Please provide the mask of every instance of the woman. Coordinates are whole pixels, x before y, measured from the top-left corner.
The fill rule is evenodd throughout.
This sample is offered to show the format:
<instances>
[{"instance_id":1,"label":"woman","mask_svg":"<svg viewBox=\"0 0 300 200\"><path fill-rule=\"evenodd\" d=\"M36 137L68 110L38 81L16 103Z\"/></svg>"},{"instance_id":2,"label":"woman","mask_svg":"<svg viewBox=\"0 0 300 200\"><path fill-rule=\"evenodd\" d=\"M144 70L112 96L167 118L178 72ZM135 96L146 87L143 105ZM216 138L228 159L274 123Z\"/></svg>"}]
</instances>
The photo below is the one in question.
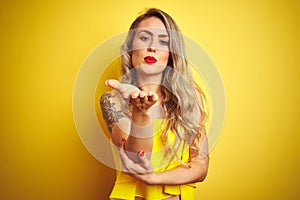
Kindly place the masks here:
<instances>
[{"instance_id":1,"label":"woman","mask_svg":"<svg viewBox=\"0 0 300 200\"><path fill-rule=\"evenodd\" d=\"M118 152L122 168L117 173L117 178L110 199L147 199L154 200L159 199L176 200L180 199L187 200L194 199L193 195L195 182L203 181L207 175L209 161L205 127L205 114L202 101L203 93L193 80L185 55L182 36L174 20L167 14L160 10L152 8L137 18L132 24L126 40L121 49L122 53L121 59L123 76L120 82L116 80L107 80L106 84L115 90L103 94L100 101L103 115L111 135L111 140Z\"/></svg>"}]
</instances>

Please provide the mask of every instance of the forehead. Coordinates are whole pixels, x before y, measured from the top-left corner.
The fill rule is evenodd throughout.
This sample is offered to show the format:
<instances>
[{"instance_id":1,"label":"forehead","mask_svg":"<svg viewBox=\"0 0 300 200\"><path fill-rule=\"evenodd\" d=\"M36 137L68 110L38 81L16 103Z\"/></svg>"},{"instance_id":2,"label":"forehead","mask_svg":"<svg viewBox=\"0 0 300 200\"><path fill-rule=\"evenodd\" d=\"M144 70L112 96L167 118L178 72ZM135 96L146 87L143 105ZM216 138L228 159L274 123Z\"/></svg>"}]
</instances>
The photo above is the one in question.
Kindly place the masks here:
<instances>
[{"instance_id":1,"label":"forehead","mask_svg":"<svg viewBox=\"0 0 300 200\"><path fill-rule=\"evenodd\" d=\"M137 32L144 30L147 30L153 33L161 34L165 34L168 35L166 28L162 21L159 18L155 17L149 17L140 22L140 23L137 28Z\"/></svg>"}]
</instances>

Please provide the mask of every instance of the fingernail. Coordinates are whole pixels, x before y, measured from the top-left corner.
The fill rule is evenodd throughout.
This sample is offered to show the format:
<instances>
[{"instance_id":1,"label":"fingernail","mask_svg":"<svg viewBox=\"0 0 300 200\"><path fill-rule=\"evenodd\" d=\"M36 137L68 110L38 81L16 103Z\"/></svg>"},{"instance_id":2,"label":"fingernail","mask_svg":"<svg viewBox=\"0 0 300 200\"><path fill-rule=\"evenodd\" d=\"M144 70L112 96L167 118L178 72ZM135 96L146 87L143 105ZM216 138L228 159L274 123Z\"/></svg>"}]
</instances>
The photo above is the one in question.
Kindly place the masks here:
<instances>
[{"instance_id":1,"label":"fingernail","mask_svg":"<svg viewBox=\"0 0 300 200\"><path fill-rule=\"evenodd\" d=\"M122 138L122 142L123 144L126 140L123 136Z\"/></svg>"},{"instance_id":2,"label":"fingernail","mask_svg":"<svg viewBox=\"0 0 300 200\"><path fill-rule=\"evenodd\" d=\"M108 85L108 80L107 81L106 79L105 84Z\"/></svg>"},{"instance_id":3,"label":"fingernail","mask_svg":"<svg viewBox=\"0 0 300 200\"><path fill-rule=\"evenodd\" d=\"M144 156L144 151L140 151L139 154L140 156Z\"/></svg>"}]
</instances>

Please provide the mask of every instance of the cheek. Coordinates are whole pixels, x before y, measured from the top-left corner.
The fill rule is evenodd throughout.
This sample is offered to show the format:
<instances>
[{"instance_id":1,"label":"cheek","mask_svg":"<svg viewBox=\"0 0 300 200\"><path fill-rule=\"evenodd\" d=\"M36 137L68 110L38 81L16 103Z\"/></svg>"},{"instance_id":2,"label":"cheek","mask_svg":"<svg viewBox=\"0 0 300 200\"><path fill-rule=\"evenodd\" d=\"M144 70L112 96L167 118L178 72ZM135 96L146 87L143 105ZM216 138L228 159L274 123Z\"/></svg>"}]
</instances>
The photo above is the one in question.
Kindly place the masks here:
<instances>
[{"instance_id":1,"label":"cheek","mask_svg":"<svg viewBox=\"0 0 300 200\"><path fill-rule=\"evenodd\" d=\"M139 40L136 38L135 37L132 43L132 50L135 51L133 50L146 49L147 48L147 44L146 43L141 41L142 40Z\"/></svg>"},{"instance_id":2,"label":"cheek","mask_svg":"<svg viewBox=\"0 0 300 200\"><path fill-rule=\"evenodd\" d=\"M131 56L131 60L133 67L139 66L141 63L141 52L137 50L133 51L132 50Z\"/></svg>"},{"instance_id":3,"label":"cheek","mask_svg":"<svg viewBox=\"0 0 300 200\"><path fill-rule=\"evenodd\" d=\"M168 51L165 51L161 52L160 60L167 64L168 62L168 61L170 54Z\"/></svg>"}]
</instances>

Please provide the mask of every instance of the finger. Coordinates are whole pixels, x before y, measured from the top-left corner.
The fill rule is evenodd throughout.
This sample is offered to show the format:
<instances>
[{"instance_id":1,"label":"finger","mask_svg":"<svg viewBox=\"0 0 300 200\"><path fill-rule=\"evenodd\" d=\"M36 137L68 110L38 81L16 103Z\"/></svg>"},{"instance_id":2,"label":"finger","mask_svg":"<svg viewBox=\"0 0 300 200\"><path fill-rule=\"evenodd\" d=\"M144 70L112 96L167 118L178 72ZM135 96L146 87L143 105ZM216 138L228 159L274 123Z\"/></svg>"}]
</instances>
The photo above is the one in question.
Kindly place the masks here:
<instances>
[{"instance_id":1,"label":"finger","mask_svg":"<svg viewBox=\"0 0 300 200\"><path fill-rule=\"evenodd\" d=\"M135 154L131 152L126 152L125 149L125 143L126 141L123 137L122 139L119 152L120 156L123 166L123 168L124 172L133 174L134 173L145 173L145 169L139 164L135 163L128 157L127 153Z\"/></svg>"},{"instance_id":2,"label":"finger","mask_svg":"<svg viewBox=\"0 0 300 200\"><path fill-rule=\"evenodd\" d=\"M105 84L110 87L119 91L121 90L121 86L120 82L114 79L109 79L107 80L106 80Z\"/></svg>"},{"instance_id":3,"label":"finger","mask_svg":"<svg viewBox=\"0 0 300 200\"><path fill-rule=\"evenodd\" d=\"M139 95L139 91L133 91L130 95L130 96L132 99L136 99Z\"/></svg>"},{"instance_id":4,"label":"finger","mask_svg":"<svg viewBox=\"0 0 300 200\"><path fill-rule=\"evenodd\" d=\"M138 103L135 105L143 106L143 105L146 101L147 103L146 92L142 91L140 92L139 92L136 103Z\"/></svg>"},{"instance_id":5,"label":"finger","mask_svg":"<svg viewBox=\"0 0 300 200\"><path fill-rule=\"evenodd\" d=\"M131 97L129 101L129 104L135 107L139 107L138 106L141 102L141 98L138 97L138 94L131 94Z\"/></svg>"},{"instance_id":6,"label":"finger","mask_svg":"<svg viewBox=\"0 0 300 200\"><path fill-rule=\"evenodd\" d=\"M141 102L143 103L147 103L148 101L148 97L146 92L142 91L140 94Z\"/></svg>"},{"instance_id":7,"label":"finger","mask_svg":"<svg viewBox=\"0 0 300 200\"><path fill-rule=\"evenodd\" d=\"M143 167L146 172L152 172L153 170L152 166L149 160L145 154L144 151L141 151L137 154L139 154L140 165Z\"/></svg>"},{"instance_id":8,"label":"finger","mask_svg":"<svg viewBox=\"0 0 300 200\"><path fill-rule=\"evenodd\" d=\"M113 79L109 79L107 80L106 80L105 84L110 87L118 91L125 99L129 98L130 92L135 88L137 87L133 86L132 86L128 84L123 84L118 81L118 80Z\"/></svg>"},{"instance_id":9,"label":"finger","mask_svg":"<svg viewBox=\"0 0 300 200\"><path fill-rule=\"evenodd\" d=\"M152 102L156 102L158 99L158 95L154 92L150 91L148 94L148 101Z\"/></svg>"},{"instance_id":10,"label":"finger","mask_svg":"<svg viewBox=\"0 0 300 200\"><path fill-rule=\"evenodd\" d=\"M146 92L145 91L141 91L139 94L139 95L140 98L144 98L146 96Z\"/></svg>"}]
</instances>

